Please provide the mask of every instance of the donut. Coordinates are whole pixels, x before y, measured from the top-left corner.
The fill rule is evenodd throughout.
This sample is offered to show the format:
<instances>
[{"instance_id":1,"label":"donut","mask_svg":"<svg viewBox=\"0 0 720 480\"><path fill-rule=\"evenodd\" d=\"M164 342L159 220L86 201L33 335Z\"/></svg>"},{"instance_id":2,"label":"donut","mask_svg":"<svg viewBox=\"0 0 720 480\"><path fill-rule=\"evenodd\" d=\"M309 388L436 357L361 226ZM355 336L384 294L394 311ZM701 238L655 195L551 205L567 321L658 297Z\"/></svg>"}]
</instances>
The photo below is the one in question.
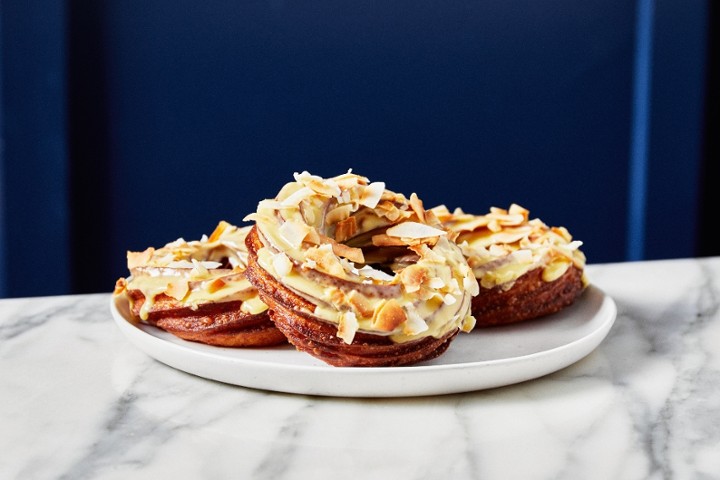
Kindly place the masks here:
<instances>
[{"instance_id":1,"label":"donut","mask_svg":"<svg viewBox=\"0 0 720 480\"><path fill-rule=\"evenodd\" d=\"M409 197L386 190L384 182L373 182L351 172L328 179L305 173L294 173L294 181L285 184L274 198L260 201L256 212L244 219L256 222L245 240L249 254L247 276L269 308L271 319L297 349L335 367L384 367L410 365L435 358L442 354L460 331L470 332L475 322L470 312L472 296L478 292L477 282L460 248L453 242L432 213L425 210L416 193Z\"/></svg>"},{"instance_id":2,"label":"donut","mask_svg":"<svg viewBox=\"0 0 720 480\"><path fill-rule=\"evenodd\" d=\"M513 203L508 209L492 207L486 215L467 214L460 209L451 212L443 205L430 209L446 228L452 232L456 241L462 250L479 283L480 293L472 299L472 312L479 328L515 323L543 317L559 311L575 302L589 284L584 270L586 258L580 247L583 243L573 239L566 227L549 227L538 218L529 220L529 210Z\"/></svg>"},{"instance_id":3,"label":"donut","mask_svg":"<svg viewBox=\"0 0 720 480\"><path fill-rule=\"evenodd\" d=\"M257 291L246 278L247 254L245 239L251 226L239 228L222 220L210 236L188 242L181 238L158 249L150 247L141 252L127 252L129 277L117 279L114 295L125 297L129 303L130 312L137 320L157 327L185 340L225 347L261 347L287 343L286 339L269 318L266 306L260 299Z\"/></svg>"}]
</instances>

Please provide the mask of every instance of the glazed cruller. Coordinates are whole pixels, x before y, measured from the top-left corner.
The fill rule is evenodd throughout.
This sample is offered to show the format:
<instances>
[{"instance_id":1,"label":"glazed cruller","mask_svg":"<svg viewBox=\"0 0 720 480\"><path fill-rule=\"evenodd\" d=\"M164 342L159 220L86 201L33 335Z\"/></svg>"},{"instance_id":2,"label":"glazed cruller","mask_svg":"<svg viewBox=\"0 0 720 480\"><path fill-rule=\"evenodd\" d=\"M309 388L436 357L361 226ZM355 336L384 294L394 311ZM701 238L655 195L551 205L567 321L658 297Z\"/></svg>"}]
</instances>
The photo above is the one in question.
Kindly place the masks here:
<instances>
[{"instance_id":1,"label":"glazed cruller","mask_svg":"<svg viewBox=\"0 0 720 480\"><path fill-rule=\"evenodd\" d=\"M406 196L387 190L383 182L372 182L351 172L331 178L322 178L305 172L294 175L295 181L285 184L274 199L261 200L256 212L245 218L256 223L245 240L249 254L246 275L270 310L271 319L296 348L335 366L384 366L407 365L437 357L445 351L458 332L472 330L475 322L470 310L472 297L478 293L478 283L462 252L432 212L426 211L417 195Z\"/></svg>"}]
</instances>

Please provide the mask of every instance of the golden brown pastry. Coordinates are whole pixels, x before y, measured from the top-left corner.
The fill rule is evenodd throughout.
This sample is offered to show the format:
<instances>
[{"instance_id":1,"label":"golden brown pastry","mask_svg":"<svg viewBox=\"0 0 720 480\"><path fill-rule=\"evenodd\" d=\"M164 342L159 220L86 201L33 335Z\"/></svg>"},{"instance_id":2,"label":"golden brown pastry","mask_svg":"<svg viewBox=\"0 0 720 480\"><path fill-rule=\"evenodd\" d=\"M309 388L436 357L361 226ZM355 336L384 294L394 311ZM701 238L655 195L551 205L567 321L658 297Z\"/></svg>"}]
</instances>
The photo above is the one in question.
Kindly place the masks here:
<instances>
[{"instance_id":1,"label":"golden brown pastry","mask_svg":"<svg viewBox=\"0 0 720 480\"><path fill-rule=\"evenodd\" d=\"M434 207L432 211L448 230L453 232L480 285L480 292L472 301L472 311L479 327L501 325L534 319L554 313L574 303L588 284L584 271L586 257L579 248L583 243L574 240L565 227L549 227L538 218L529 220L529 211L514 203L508 210L494 207L485 215L468 214L459 209L451 213L445 206Z\"/></svg>"},{"instance_id":2,"label":"golden brown pastry","mask_svg":"<svg viewBox=\"0 0 720 480\"><path fill-rule=\"evenodd\" d=\"M386 366L409 365L436 357L444 352L460 330L469 331L475 324L470 312L471 299L478 289L477 282L459 247L451 241L432 213L426 211L415 194L409 198L387 190L382 182L369 183L369 179L350 173L331 178L322 178L303 172L294 176L295 181L285 185L275 198L261 201L256 212L247 218L257 223L246 239L249 255L247 275L269 308L272 320L296 348L335 366Z\"/></svg>"},{"instance_id":3,"label":"golden brown pastry","mask_svg":"<svg viewBox=\"0 0 720 480\"><path fill-rule=\"evenodd\" d=\"M158 249L151 247L142 252L128 252L129 277L118 279L114 294L126 296L132 314L139 320L158 327L186 340L227 347L255 347L275 345L286 342L285 337L269 319L266 306L260 299L257 291L246 278L247 252L244 240L251 227L239 228L222 220L210 237L188 242L179 239Z\"/></svg>"}]
</instances>

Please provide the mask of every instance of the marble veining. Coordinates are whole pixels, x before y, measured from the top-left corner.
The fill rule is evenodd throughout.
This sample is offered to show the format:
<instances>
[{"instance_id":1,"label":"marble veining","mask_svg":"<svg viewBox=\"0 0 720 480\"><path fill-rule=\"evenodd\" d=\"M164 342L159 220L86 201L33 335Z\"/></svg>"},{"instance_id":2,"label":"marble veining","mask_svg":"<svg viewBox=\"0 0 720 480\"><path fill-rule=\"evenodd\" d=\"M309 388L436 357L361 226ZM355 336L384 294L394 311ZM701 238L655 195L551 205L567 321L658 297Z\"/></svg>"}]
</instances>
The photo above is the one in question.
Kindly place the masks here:
<instances>
[{"instance_id":1,"label":"marble veining","mask_svg":"<svg viewBox=\"0 0 720 480\"><path fill-rule=\"evenodd\" d=\"M228 385L189 375L161 364L137 349L122 336L109 315L107 294L10 299L0 300L0 479L325 479L336 478L369 479L720 479L720 257L597 265L588 266L589 279L617 301L619 315L608 337L586 358L552 375L511 386L461 394L415 398L367 399L318 397L267 392Z\"/></svg>"}]
</instances>

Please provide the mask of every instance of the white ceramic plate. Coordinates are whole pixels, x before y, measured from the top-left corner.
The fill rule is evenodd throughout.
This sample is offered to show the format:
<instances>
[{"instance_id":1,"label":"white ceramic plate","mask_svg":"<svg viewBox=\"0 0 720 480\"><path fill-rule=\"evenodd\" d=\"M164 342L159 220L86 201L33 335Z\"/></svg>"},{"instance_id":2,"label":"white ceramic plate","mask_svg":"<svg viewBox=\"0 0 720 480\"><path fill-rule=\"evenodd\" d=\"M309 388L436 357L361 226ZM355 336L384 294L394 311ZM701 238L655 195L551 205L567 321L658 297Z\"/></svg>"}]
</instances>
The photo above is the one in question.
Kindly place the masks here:
<instances>
[{"instance_id":1,"label":"white ceramic plate","mask_svg":"<svg viewBox=\"0 0 720 480\"><path fill-rule=\"evenodd\" d=\"M216 347L185 341L157 328L133 321L129 313L126 301L111 296L110 310L119 328L134 345L155 359L174 368L205 378L241 386L288 393L349 397L397 397L447 394L499 387L537 378L573 364L593 351L607 335L615 320L618 311L614 301L598 288L591 285L573 305L554 315L535 321L459 334L444 354L431 361L407 367L363 368L332 367L289 346L255 349L237 349Z\"/></svg>"}]
</instances>

